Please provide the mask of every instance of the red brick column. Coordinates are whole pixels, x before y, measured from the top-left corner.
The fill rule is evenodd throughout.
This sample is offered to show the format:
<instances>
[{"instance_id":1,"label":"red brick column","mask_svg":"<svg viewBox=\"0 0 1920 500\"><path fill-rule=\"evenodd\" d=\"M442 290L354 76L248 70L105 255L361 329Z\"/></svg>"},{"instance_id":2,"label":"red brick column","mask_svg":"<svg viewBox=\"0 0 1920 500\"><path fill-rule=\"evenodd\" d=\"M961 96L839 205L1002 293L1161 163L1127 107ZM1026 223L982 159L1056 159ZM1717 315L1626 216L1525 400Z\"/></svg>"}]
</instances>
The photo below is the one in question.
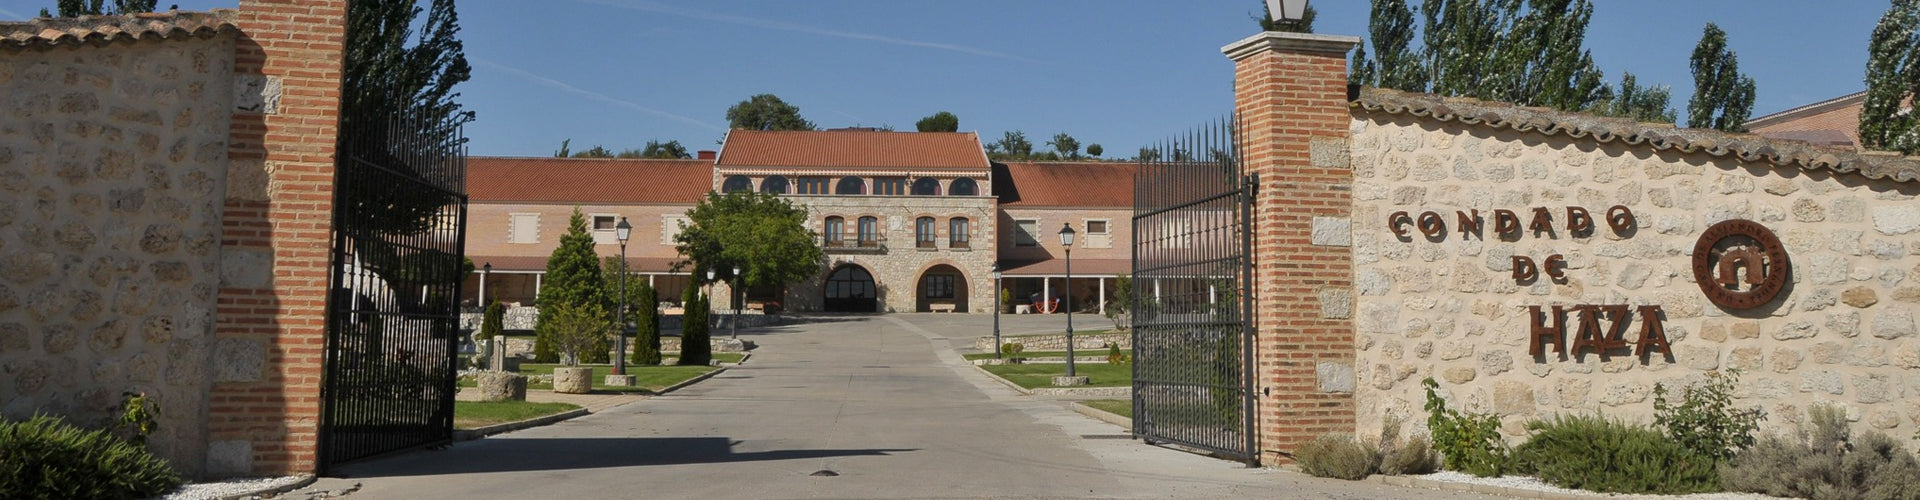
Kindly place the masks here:
<instances>
[{"instance_id":1,"label":"red brick column","mask_svg":"<svg viewBox=\"0 0 1920 500\"><path fill-rule=\"evenodd\" d=\"M238 97L231 121L229 190L223 216L222 277L216 316L216 373L209 414L209 475L285 474L315 471L325 337L325 320L334 175L334 158L346 18L346 0L242 0L236 20L243 34L236 44L235 74Z\"/></svg>"},{"instance_id":2,"label":"red brick column","mask_svg":"<svg viewBox=\"0 0 1920 500\"><path fill-rule=\"evenodd\" d=\"M1349 115L1346 94L1346 55L1360 40L1353 37L1266 32L1222 48L1235 63L1235 108L1245 128L1245 166L1260 179L1255 216L1255 291L1258 332L1256 368L1260 442L1263 464L1287 463L1297 446L1324 432L1354 433L1352 292L1351 211L1352 173L1347 163Z\"/></svg>"}]
</instances>

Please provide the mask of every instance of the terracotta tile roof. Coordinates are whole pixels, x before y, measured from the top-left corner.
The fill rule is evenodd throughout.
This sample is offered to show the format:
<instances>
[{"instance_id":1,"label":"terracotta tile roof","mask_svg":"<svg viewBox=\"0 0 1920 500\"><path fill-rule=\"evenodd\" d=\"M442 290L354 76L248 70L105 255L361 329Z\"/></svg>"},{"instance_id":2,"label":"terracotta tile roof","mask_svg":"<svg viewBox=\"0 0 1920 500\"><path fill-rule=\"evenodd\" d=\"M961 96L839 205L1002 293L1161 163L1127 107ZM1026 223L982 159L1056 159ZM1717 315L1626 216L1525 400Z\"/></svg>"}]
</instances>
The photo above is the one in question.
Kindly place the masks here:
<instances>
[{"instance_id":1,"label":"terracotta tile roof","mask_svg":"<svg viewBox=\"0 0 1920 500\"><path fill-rule=\"evenodd\" d=\"M472 157L467 159L467 189L471 202L640 203L671 204L695 204L712 190L712 164L704 160L610 159L587 159L540 157Z\"/></svg>"},{"instance_id":2,"label":"terracotta tile roof","mask_svg":"<svg viewBox=\"0 0 1920 500\"><path fill-rule=\"evenodd\" d=\"M220 33L239 32L235 23L236 11L229 9L218 9L208 12L176 11L106 16L84 16L73 18L38 18L23 22L0 22L0 46L25 47L39 45L50 46L95 43L102 44L125 40L158 39L177 39L193 37L210 37Z\"/></svg>"},{"instance_id":3,"label":"terracotta tile roof","mask_svg":"<svg viewBox=\"0 0 1920 500\"><path fill-rule=\"evenodd\" d=\"M1862 91L1843 96L1794 108L1748 120L1744 124L1747 128L1752 129L1765 127L1779 123L1828 112L1848 107L1858 107L1863 105L1866 92Z\"/></svg>"},{"instance_id":4,"label":"terracotta tile roof","mask_svg":"<svg viewBox=\"0 0 1920 500\"><path fill-rule=\"evenodd\" d=\"M470 255L466 257L474 262L476 266L491 264L493 272L545 272L548 256L498 256ZM637 273L655 273L674 272L671 265L684 259L657 257L628 257L629 271ZM681 270L677 273L686 274L687 270ZM1078 261L1076 261L1076 271L1078 271Z\"/></svg>"},{"instance_id":5,"label":"terracotta tile roof","mask_svg":"<svg viewBox=\"0 0 1920 500\"><path fill-rule=\"evenodd\" d=\"M988 169L989 163L976 135L972 132L938 133L872 131L866 130L787 131L732 130L728 135L716 162L718 167L886 168Z\"/></svg>"},{"instance_id":6,"label":"terracotta tile roof","mask_svg":"<svg viewBox=\"0 0 1920 500\"><path fill-rule=\"evenodd\" d=\"M1704 129L1683 129L1665 125L1638 123L1630 119L1606 117L1460 98L1448 98L1383 89L1364 88L1349 107L1362 114L1407 115L1425 119L1498 129L1506 129L1590 140L1599 143L1619 143L1653 149L1692 153L1785 167L1858 174L1868 178L1905 182L1920 182L1920 157L1905 157L1889 153L1862 153L1849 149L1818 146L1801 141L1772 139L1750 134L1737 134Z\"/></svg>"},{"instance_id":7,"label":"terracotta tile roof","mask_svg":"<svg viewBox=\"0 0 1920 500\"><path fill-rule=\"evenodd\" d=\"M994 173L994 191L1002 205L1013 207L1086 207L1131 208L1133 204L1135 164L1130 162L1021 162L1017 163L996 163Z\"/></svg>"}]
</instances>

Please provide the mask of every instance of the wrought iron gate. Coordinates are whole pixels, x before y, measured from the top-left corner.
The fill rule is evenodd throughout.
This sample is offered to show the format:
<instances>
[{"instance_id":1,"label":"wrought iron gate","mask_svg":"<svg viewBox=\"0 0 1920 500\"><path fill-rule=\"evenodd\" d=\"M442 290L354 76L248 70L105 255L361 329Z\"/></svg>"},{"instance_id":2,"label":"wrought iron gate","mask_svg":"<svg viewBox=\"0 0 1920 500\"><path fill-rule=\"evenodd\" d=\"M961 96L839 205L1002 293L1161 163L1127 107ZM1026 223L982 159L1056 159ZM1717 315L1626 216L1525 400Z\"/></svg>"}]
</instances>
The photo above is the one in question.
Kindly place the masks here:
<instances>
[{"instance_id":1,"label":"wrought iron gate","mask_svg":"<svg viewBox=\"0 0 1920 500\"><path fill-rule=\"evenodd\" d=\"M464 140L459 126L429 119L401 117L382 125L356 127L351 136L343 135L337 150L330 288L327 304L327 345L318 456L320 468L401 450L450 442L459 326L457 304L465 272L464 237L466 211Z\"/></svg>"},{"instance_id":2,"label":"wrought iron gate","mask_svg":"<svg viewBox=\"0 0 1920 500\"><path fill-rule=\"evenodd\" d=\"M1252 259L1252 203L1256 180L1241 171L1238 124L1229 117L1143 151L1135 179L1133 228L1134 244L1131 285L1134 362L1133 427L1136 436L1150 443L1164 442L1201 449L1253 464L1258 460L1253 394Z\"/></svg>"}]
</instances>

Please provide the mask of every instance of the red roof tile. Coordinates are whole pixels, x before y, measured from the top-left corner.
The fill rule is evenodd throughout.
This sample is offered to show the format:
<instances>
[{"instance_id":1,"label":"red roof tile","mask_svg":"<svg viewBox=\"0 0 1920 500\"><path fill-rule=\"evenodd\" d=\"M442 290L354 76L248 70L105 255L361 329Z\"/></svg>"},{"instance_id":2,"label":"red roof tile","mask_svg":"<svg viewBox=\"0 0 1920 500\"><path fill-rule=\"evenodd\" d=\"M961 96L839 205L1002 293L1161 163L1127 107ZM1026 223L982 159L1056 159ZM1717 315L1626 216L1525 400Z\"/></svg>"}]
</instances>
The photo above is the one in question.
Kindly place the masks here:
<instances>
[{"instance_id":1,"label":"red roof tile","mask_svg":"<svg viewBox=\"0 0 1920 500\"><path fill-rule=\"evenodd\" d=\"M636 203L691 204L699 202L712 188L712 164L702 160L609 159L485 157L472 157L467 160L467 190L472 202Z\"/></svg>"},{"instance_id":2,"label":"red roof tile","mask_svg":"<svg viewBox=\"0 0 1920 500\"><path fill-rule=\"evenodd\" d=\"M38 18L23 22L0 22L0 46L71 45L145 39L176 39L194 37L210 37L223 32L238 32L235 23L236 11L229 9L217 9L210 12L189 12L175 11L103 16L83 16L71 18Z\"/></svg>"},{"instance_id":3,"label":"red roof tile","mask_svg":"<svg viewBox=\"0 0 1920 500\"><path fill-rule=\"evenodd\" d=\"M975 133L917 132L899 132L856 130L812 131L776 131L734 130L729 133L716 163L718 167L879 168L919 168L988 169L990 165Z\"/></svg>"},{"instance_id":4,"label":"red roof tile","mask_svg":"<svg viewBox=\"0 0 1920 500\"><path fill-rule=\"evenodd\" d=\"M1088 207L1129 208L1133 207L1134 177L1137 167L1135 163L1083 162L1045 162L1041 163L1012 163L996 164L994 179L994 191L1002 205L1012 207Z\"/></svg>"}]
</instances>

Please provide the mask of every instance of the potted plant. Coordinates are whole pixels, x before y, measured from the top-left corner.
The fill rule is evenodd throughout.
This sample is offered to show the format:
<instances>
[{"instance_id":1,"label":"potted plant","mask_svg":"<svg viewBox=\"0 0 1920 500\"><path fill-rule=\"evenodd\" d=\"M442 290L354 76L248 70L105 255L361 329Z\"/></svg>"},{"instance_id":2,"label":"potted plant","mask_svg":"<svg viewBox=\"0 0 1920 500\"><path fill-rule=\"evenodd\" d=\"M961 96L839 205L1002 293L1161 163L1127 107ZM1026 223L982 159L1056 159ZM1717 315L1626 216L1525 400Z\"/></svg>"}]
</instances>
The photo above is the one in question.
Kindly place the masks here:
<instances>
[{"instance_id":1,"label":"potted plant","mask_svg":"<svg viewBox=\"0 0 1920 500\"><path fill-rule=\"evenodd\" d=\"M559 393L582 394L590 392L592 388L592 368L578 366L582 355L591 349L607 335L611 326L603 307L595 303L583 304L561 304L553 306L551 331L553 344L561 355L560 361L564 366L554 368L553 389Z\"/></svg>"},{"instance_id":2,"label":"potted plant","mask_svg":"<svg viewBox=\"0 0 1920 500\"><path fill-rule=\"evenodd\" d=\"M1001 313L1011 313L1011 294L1010 290L1006 288L1001 288L999 295L999 302L997 306L1000 310Z\"/></svg>"}]
</instances>

